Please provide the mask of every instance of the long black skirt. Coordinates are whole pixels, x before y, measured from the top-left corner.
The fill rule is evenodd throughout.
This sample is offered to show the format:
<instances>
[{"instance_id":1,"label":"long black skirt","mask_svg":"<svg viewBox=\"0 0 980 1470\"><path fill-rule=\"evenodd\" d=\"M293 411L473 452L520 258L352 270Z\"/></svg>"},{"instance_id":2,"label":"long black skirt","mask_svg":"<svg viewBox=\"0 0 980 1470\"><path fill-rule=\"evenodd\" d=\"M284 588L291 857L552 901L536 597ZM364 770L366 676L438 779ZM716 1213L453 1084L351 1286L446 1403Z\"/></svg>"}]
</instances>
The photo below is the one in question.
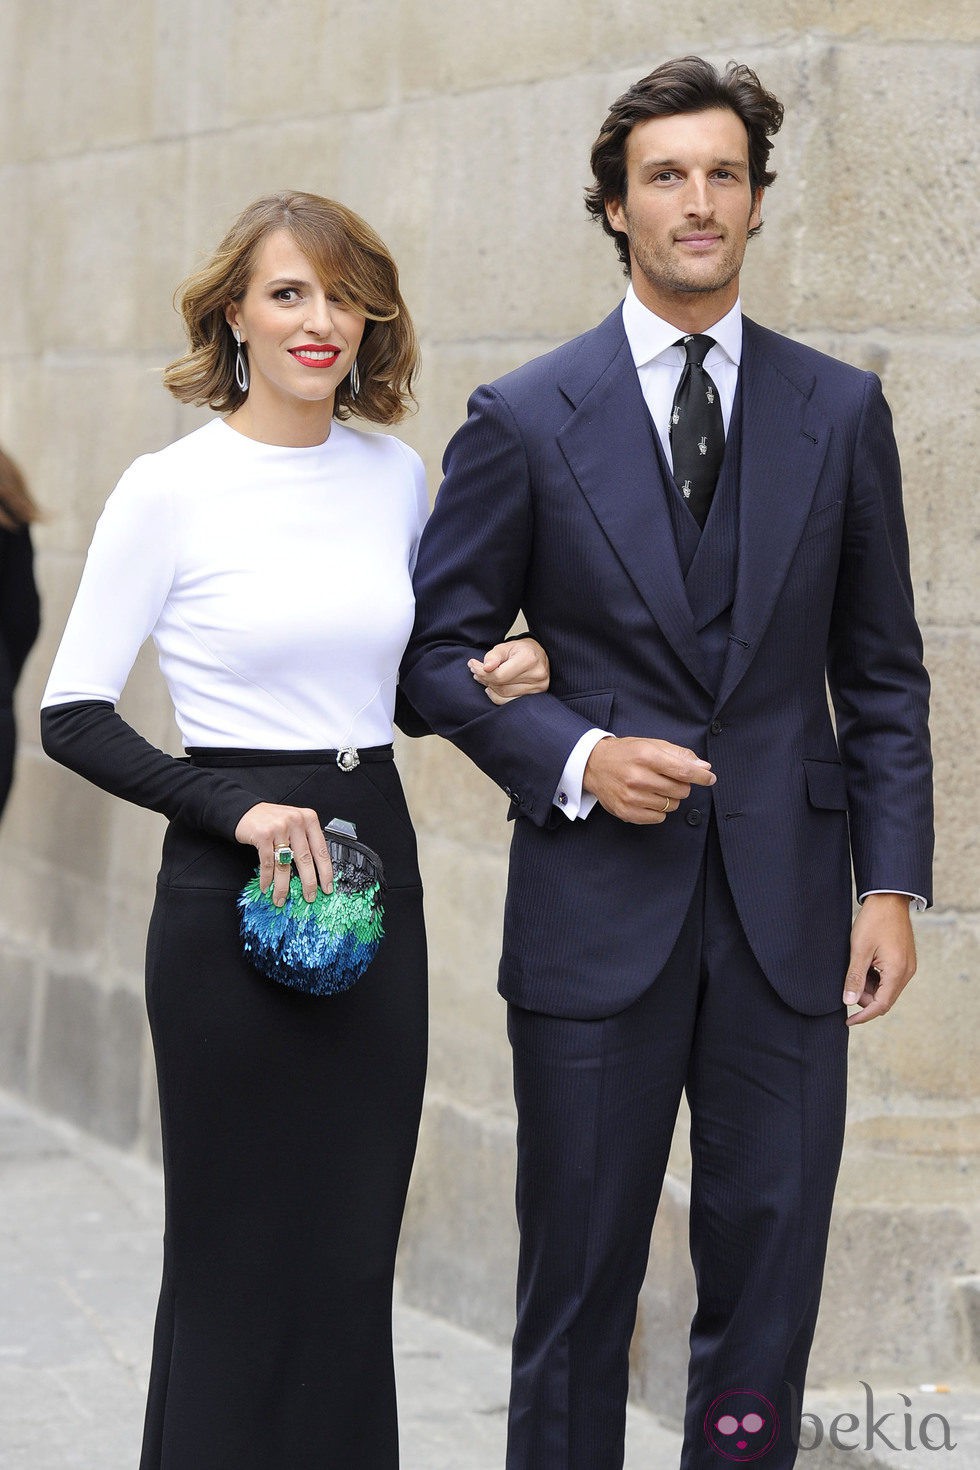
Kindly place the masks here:
<instances>
[{"instance_id":1,"label":"long black skirt","mask_svg":"<svg viewBox=\"0 0 980 1470\"><path fill-rule=\"evenodd\" d=\"M327 759L263 753L261 761L237 767L243 784L263 799L316 808L324 824L335 817L355 822L359 838L380 853L386 869L385 938L366 975L346 994L313 999L259 976L242 955L235 899L257 863L254 850L170 824L147 946L147 1001L158 1073L166 1197L163 1281L155 1333L141 1470L393 1470L399 1462L390 1322L394 1258L417 1135L426 1060L426 952L415 836L393 762L365 763L349 774ZM236 768L204 752L195 761Z\"/></svg>"}]
</instances>

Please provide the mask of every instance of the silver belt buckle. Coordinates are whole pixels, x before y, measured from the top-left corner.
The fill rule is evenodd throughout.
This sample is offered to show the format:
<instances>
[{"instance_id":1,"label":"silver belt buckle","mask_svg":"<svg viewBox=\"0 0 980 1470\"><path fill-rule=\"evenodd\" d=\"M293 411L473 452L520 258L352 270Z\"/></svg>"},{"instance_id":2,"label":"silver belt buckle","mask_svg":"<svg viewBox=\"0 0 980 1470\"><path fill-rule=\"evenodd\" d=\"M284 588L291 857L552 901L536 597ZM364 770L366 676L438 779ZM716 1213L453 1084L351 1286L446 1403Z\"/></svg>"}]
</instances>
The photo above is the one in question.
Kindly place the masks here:
<instances>
[{"instance_id":1,"label":"silver belt buckle","mask_svg":"<svg viewBox=\"0 0 980 1470\"><path fill-rule=\"evenodd\" d=\"M360 762L360 758L357 749L351 745L338 750L336 761L337 765L343 772L351 772L359 766Z\"/></svg>"}]
</instances>

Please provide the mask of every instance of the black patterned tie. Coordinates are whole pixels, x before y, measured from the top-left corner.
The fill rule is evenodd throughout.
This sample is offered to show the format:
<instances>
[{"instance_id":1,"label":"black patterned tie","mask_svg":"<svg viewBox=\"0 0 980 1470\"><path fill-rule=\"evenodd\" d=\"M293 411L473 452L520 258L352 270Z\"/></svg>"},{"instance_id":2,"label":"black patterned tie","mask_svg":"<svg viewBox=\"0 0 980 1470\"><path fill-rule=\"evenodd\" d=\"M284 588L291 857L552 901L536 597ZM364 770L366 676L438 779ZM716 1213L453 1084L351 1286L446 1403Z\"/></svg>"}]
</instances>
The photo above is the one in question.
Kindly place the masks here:
<instances>
[{"instance_id":1,"label":"black patterned tie","mask_svg":"<svg viewBox=\"0 0 980 1470\"><path fill-rule=\"evenodd\" d=\"M709 511L724 453L725 438L723 417L717 388L703 367L705 357L716 342L707 335L691 335L680 339L677 345L684 346L687 359L673 401L670 425L670 438L674 478L698 524L703 528Z\"/></svg>"}]
</instances>

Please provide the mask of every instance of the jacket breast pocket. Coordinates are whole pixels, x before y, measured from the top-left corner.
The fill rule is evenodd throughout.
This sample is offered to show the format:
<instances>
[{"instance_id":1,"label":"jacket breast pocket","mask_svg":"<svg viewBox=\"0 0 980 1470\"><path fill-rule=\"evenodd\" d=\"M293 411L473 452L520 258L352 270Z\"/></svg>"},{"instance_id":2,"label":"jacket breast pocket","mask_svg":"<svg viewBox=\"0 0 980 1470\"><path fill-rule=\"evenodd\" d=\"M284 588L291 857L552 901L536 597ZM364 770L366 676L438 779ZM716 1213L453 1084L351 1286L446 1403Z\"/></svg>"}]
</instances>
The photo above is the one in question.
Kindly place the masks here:
<instances>
[{"instance_id":1,"label":"jacket breast pocket","mask_svg":"<svg viewBox=\"0 0 980 1470\"><path fill-rule=\"evenodd\" d=\"M813 512L804 525L801 541L805 541L838 527L843 517L844 500L840 499Z\"/></svg>"},{"instance_id":2,"label":"jacket breast pocket","mask_svg":"<svg viewBox=\"0 0 980 1470\"><path fill-rule=\"evenodd\" d=\"M848 807L844 770L840 762L814 759L803 759L808 798L811 806L821 810L847 811Z\"/></svg>"}]
</instances>

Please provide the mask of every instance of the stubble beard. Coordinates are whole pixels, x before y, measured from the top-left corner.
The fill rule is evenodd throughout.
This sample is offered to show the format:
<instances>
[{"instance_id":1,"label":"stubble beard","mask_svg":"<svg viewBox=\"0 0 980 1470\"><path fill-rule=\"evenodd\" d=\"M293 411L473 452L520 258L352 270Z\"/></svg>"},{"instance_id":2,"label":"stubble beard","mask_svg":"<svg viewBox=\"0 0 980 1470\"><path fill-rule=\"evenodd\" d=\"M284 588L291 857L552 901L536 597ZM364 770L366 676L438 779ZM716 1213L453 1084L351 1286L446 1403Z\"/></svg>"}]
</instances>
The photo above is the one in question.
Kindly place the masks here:
<instances>
[{"instance_id":1,"label":"stubble beard","mask_svg":"<svg viewBox=\"0 0 980 1470\"><path fill-rule=\"evenodd\" d=\"M698 273L695 261L690 262L696 268L685 270L682 264L665 251L650 247L631 238L630 248L633 261L653 290L670 294L710 294L725 289L739 275L744 255L728 241L722 257L716 261L714 270L706 274Z\"/></svg>"}]
</instances>

